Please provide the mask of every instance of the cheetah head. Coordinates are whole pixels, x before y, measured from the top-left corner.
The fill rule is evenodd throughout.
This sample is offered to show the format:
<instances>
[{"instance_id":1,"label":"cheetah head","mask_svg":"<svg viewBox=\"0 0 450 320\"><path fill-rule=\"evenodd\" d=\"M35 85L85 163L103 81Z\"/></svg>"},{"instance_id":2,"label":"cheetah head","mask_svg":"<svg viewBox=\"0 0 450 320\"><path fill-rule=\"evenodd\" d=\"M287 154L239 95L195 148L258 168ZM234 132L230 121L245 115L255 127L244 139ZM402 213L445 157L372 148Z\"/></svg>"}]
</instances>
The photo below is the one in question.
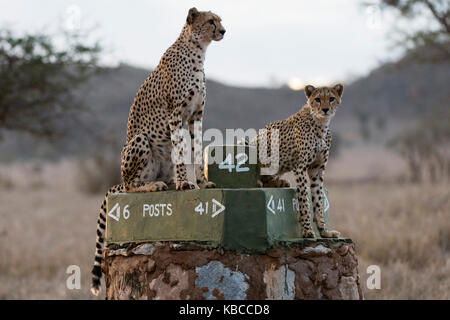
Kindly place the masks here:
<instances>
[{"instance_id":1,"label":"cheetah head","mask_svg":"<svg viewBox=\"0 0 450 320\"><path fill-rule=\"evenodd\" d=\"M307 100L307 102L311 109L313 116L320 118L331 118L335 113L338 107L341 102L341 98L343 93L343 84L337 84L332 87L326 87L316 88L311 85L307 85L304 89Z\"/></svg>"},{"instance_id":2,"label":"cheetah head","mask_svg":"<svg viewBox=\"0 0 450 320\"><path fill-rule=\"evenodd\" d=\"M193 38L197 41L208 43L212 41L219 41L223 39L226 30L224 28L221 23L221 18L215 14L209 11L207 12L199 11L194 7L189 10L186 22L190 29L192 33Z\"/></svg>"}]
</instances>

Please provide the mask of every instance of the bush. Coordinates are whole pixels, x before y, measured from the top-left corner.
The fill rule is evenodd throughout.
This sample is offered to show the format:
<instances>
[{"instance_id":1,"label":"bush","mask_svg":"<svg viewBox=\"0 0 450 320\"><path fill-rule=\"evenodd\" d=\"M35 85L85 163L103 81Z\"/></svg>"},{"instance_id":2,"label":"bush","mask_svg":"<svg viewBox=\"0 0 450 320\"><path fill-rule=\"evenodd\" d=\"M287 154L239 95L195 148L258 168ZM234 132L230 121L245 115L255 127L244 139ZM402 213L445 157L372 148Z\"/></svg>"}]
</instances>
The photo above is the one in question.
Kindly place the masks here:
<instances>
[{"instance_id":1,"label":"bush","mask_svg":"<svg viewBox=\"0 0 450 320\"><path fill-rule=\"evenodd\" d=\"M89 159L83 159L78 161L77 187L83 192L88 194L97 193L104 193L113 185L121 183L120 164L120 157L109 152L103 152L96 155Z\"/></svg>"},{"instance_id":2,"label":"bush","mask_svg":"<svg viewBox=\"0 0 450 320\"><path fill-rule=\"evenodd\" d=\"M410 178L412 182L420 182L428 180L433 182L450 180L450 110L437 110L414 126L404 131L389 142L389 146L401 155L406 160L408 165Z\"/></svg>"}]
</instances>

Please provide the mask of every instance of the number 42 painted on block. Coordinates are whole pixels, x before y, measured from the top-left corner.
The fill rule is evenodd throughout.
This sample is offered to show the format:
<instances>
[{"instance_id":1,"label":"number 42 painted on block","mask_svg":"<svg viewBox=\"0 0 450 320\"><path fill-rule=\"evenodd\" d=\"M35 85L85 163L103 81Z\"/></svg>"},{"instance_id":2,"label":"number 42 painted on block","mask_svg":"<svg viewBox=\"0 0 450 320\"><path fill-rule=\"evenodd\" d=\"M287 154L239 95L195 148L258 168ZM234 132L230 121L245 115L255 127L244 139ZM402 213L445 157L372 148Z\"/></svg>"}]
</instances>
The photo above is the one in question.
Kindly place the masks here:
<instances>
[{"instance_id":1,"label":"number 42 painted on block","mask_svg":"<svg viewBox=\"0 0 450 320\"><path fill-rule=\"evenodd\" d=\"M236 154L235 158L237 162L236 165L233 164L232 157L231 153L228 153L226 157L218 166L219 169L221 169L227 170L231 173L235 168L236 172L246 172L250 170L250 168L248 167L243 167L242 165L246 163L248 159L248 155L244 153L240 153Z\"/></svg>"}]
</instances>

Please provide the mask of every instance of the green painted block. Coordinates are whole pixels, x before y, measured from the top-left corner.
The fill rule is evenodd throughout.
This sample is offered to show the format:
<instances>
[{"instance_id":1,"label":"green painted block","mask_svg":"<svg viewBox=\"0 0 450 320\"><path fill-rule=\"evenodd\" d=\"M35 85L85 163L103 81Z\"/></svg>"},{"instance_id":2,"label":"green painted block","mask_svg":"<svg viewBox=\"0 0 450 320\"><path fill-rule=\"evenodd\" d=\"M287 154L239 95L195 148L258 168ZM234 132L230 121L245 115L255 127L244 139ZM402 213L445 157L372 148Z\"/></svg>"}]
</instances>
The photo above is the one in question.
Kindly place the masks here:
<instances>
[{"instance_id":1,"label":"green painted block","mask_svg":"<svg viewBox=\"0 0 450 320\"><path fill-rule=\"evenodd\" d=\"M262 252L280 241L294 241L301 238L301 227L298 221L298 208L294 188L251 188L249 189L213 189L144 193L112 194L108 197L107 206L107 212L106 239L107 243L119 243L153 241L197 241L208 242L215 246L240 252Z\"/></svg>"},{"instance_id":2,"label":"green painted block","mask_svg":"<svg viewBox=\"0 0 450 320\"><path fill-rule=\"evenodd\" d=\"M260 189L229 190L225 190L225 195L229 209L225 215L225 223L221 246L238 251L253 251L262 252L273 245L276 240L289 240L301 237L301 228L298 222L298 212L293 205L294 190L289 188L282 189L270 188Z\"/></svg>"},{"instance_id":3,"label":"green painted block","mask_svg":"<svg viewBox=\"0 0 450 320\"><path fill-rule=\"evenodd\" d=\"M228 145L223 146L209 146L205 148L205 175L209 181L213 181L218 188L253 188L257 187L258 174L257 157L257 152L255 147L240 145Z\"/></svg>"},{"instance_id":4,"label":"green painted block","mask_svg":"<svg viewBox=\"0 0 450 320\"><path fill-rule=\"evenodd\" d=\"M173 240L186 241L194 240L219 242L223 221L223 215L212 216L211 211L223 202L223 192L218 189L211 189L205 193L200 190L182 191L173 191L145 193L111 194L108 198L107 208L108 206L106 237L108 242L169 241ZM202 203L210 207L207 213L201 214L199 204Z\"/></svg>"}]
</instances>

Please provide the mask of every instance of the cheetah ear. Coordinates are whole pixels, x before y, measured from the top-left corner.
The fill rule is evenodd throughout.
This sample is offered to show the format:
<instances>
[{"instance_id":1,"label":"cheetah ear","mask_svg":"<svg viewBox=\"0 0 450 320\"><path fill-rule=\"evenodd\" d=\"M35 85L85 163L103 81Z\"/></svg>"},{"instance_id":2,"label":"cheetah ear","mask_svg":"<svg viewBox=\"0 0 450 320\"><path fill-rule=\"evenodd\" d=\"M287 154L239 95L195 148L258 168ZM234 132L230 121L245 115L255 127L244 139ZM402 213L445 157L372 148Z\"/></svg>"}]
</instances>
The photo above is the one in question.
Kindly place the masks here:
<instances>
[{"instance_id":1,"label":"cheetah ear","mask_svg":"<svg viewBox=\"0 0 450 320\"><path fill-rule=\"evenodd\" d=\"M307 99L309 99L309 98L313 92L316 88L314 86L310 85L306 85L304 88L305 94Z\"/></svg>"},{"instance_id":2,"label":"cheetah ear","mask_svg":"<svg viewBox=\"0 0 450 320\"><path fill-rule=\"evenodd\" d=\"M195 7L194 7L190 9L188 13L187 20L186 20L188 24L192 24L194 21L194 20L197 16L199 12L198 11Z\"/></svg>"},{"instance_id":3,"label":"cheetah ear","mask_svg":"<svg viewBox=\"0 0 450 320\"><path fill-rule=\"evenodd\" d=\"M343 85L341 84L337 84L332 88L338 93L339 97L342 97L343 91Z\"/></svg>"}]
</instances>

